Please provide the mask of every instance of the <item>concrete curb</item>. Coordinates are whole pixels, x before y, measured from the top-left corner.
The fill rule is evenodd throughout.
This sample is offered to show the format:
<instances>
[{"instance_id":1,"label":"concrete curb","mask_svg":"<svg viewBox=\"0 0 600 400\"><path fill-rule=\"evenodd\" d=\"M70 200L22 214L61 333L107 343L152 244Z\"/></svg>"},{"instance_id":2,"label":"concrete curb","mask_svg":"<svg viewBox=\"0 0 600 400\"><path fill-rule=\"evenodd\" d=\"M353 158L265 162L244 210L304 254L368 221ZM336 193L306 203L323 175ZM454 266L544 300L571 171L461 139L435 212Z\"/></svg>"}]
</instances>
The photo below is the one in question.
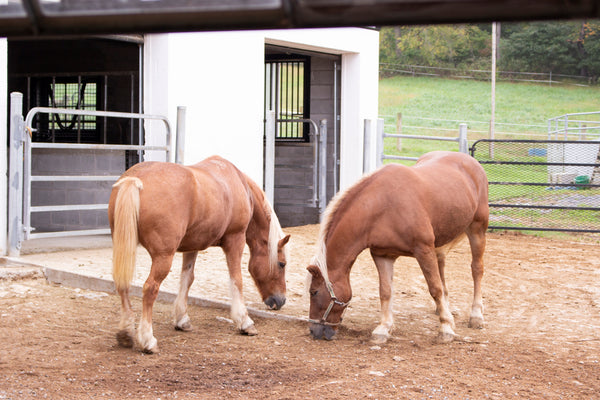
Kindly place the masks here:
<instances>
[{"instance_id":1,"label":"concrete curb","mask_svg":"<svg viewBox=\"0 0 600 400\"><path fill-rule=\"evenodd\" d=\"M4 257L0 257L0 279L13 280L31 278L39 278L43 276L40 266L26 262L16 258Z\"/></svg>"},{"instance_id":2,"label":"concrete curb","mask_svg":"<svg viewBox=\"0 0 600 400\"><path fill-rule=\"evenodd\" d=\"M44 276L48 282L65 286L115 294L114 283L112 280L94 277L46 267L37 266L40 276ZM253 316L288 321L306 322L306 319L284 314L280 314L275 311L266 311L248 307L248 313ZM203 298L195 296L188 296L188 304L204 307L226 309L230 309L230 303ZM175 301L177 294L161 290L158 295L157 300L162 302L171 303ZM131 296L142 298L142 288L134 284L130 290Z\"/></svg>"}]
</instances>

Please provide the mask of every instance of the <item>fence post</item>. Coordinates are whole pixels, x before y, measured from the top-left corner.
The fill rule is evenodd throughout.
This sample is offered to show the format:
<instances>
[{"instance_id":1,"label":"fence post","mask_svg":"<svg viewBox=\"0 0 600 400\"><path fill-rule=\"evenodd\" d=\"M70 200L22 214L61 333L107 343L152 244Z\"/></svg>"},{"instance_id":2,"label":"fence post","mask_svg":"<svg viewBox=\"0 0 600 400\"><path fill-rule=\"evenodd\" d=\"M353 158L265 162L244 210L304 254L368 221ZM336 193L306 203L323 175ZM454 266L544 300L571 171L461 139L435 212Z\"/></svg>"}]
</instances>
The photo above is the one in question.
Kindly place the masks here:
<instances>
[{"instance_id":1,"label":"fence post","mask_svg":"<svg viewBox=\"0 0 600 400\"><path fill-rule=\"evenodd\" d=\"M459 125L459 138L458 136L459 144L459 151L462 153L468 154L469 150L468 146L467 133L467 125L466 123L462 123L460 124Z\"/></svg>"},{"instance_id":2,"label":"fence post","mask_svg":"<svg viewBox=\"0 0 600 400\"><path fill-rule=\"evenodd\" d=\"M401 133L402 135L402 113L398 112L397 114L396 129L396 133L400 135ZM402 138L398 137L400 138L397 138L397 150L400 151L402 150Z\"/></svg>"},{"instance_id":3,"label":"fence post","mask_svg":"<svg viewBox=\"0 0 600 400\"><path fill-rule=\"evenodd\" d=\"M383 165L384 153L384 119L377 119L377 125L376 138L377 142L376 149L377 154L376 159L376 167L378 168Z\"/></svg>"},{"instance_id":4,"label":"fence post","mask_svg":"<svg viewBox=\"0 0 600 400\"><path fill-rule=\"evenodd\" d=\"M183 165L184 161L185 137L186 107L182 106L177 106L177 116L176 137L176 141L175 162Z\"/></svg>"},{"instance_id":5,"label":"fence post","mask_svg":"<svg viewBox=\"0 0 600 400\"><path fill-rule=\"evenodd\" d=\"M264 187L265 193L270 203L274 206L274 173L275 151L275 132L276 124L275 111L269 109L266 113L265 136L265 152Z\"/></svg>"},{"instance_id":6,"label":"fence post","mask_svg":"<svg viewBox=\"0 0 600 400\"><path fill-rule=\"evenodd\" d=\"M363 155L363 175L369 172L371 164L371 149L372 127L372 122L369 118L364 120Z\"/></svg>"},{"instance_id":7,"label":"fence post","mask_svg":"<svg viewBox=\"0 0 600 400\"><path fill-rule=\"evenodd\" d=\"M320 141L319 152L319 208L321 219L324 212L327 204L327 200L326 196L327 192L326 182L327 170L327 119L321 119L319 126L319 136L318 140Z\"/></svg>"},{"instance_id":8,"label":"fence post","mask_svg":"<svg viewBox=\"0 0 600 400\"><path fill-rule=\"evenodd\" d=\"M22 225L23 211L23 147L24 122L22 114L23 98L23 94L16 92L10 93L10 134L9 149L10 153L9 166L9 175L8 184L9 188L8 209L8 256L19 256L23 235Z\"/></svg>"}]
</instances>

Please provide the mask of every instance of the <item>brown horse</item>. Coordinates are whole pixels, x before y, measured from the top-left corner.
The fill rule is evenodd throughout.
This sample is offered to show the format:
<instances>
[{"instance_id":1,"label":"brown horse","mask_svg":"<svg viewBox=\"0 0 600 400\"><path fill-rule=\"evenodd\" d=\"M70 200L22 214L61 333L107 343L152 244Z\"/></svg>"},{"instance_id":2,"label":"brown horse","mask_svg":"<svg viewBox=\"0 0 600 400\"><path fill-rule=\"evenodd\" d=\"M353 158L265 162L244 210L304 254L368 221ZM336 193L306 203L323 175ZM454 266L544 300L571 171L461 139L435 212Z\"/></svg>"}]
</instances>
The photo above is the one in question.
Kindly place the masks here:
<instances>
[{"instance_id":1,"label":"brown horse","mask_svg":"<svg viewBox=\"0 0 600 400\"><path fill-rule=\"evenodd\" d=\"M174 323L176 329L187 331L192 327L187 312L188 292L194 278L194 267L198 251L211 246L220 246L224 251L230 276L231 316L237 327L243 333L254 336L257 332L243 301L241 261L245 244L249 246L250 254L248 269L266 305L273 309L279 309L285 302L285 274L286 254L285 247L290 235L284 235L274 212L258 185L225 159L214 156L192 166L161 162L145 162L135 165L123 174L113 188L110 199L108 213L113 242L113 276L116 288L121 298L121 319L117 338L120 345L132 348L135 338L142 351L153 353L158 351L157 342L152 329L152 309L161 283L169 273L175 252L184 252L179 292L174 304ZM153 258L150 273L143 287L143 310L136 337L129 293L135 262L136 248L139 242Z\"/></svg>"},{"instance_id":2,"label":"brown horse","mask_svg":"<svg viewBox=\"0 0 600 400\"><path fill-rule=\"evenodd\" d=\"M388 165L367 176L335 198L327 208L321 228L318 252L308 270L310 274L310 331L314 338L331 339L342 320L343 312L352 296L349 278L350 269L359 253L368 247L378 270L381 308L381 322L372 333L373 341L383 343L389 338L393 327L392 300L393 261L400 256L410 256L416 258L424 275L431 295L435 301L441 324L438 339L444 343L454 339L454 319L449 309L448 294L444 276L445 254L465 233L470 242L472 257L471 269L474 282L474 296L469 327L483 328L483 309L481 287L486 232L489 218L487 176L479 163L468 155L451 152L432 152L421 157L413 168L395 164Z\"/></svg>"}]
</instances>

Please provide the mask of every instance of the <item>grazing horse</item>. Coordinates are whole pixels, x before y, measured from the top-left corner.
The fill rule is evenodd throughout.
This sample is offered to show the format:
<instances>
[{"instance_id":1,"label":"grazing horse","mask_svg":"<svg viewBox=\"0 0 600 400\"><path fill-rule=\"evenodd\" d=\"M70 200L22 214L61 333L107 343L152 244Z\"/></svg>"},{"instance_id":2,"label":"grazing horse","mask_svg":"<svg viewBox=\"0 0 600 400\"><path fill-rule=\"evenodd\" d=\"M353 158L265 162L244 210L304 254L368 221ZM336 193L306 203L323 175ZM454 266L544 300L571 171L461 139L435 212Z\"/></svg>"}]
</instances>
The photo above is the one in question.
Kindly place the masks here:
<instances>
[{"instance_id":1,"label":"grazing horse","mask_svg":"<svg viewBox=\"0 0 600 400\"><path fill-rule=\"evenodd\" d=\"M336 196L327 209L321 227L317 254L309 266L310 298L309 320L311 333L314 338L331 340L342 320L343 313L352 296L349 277L352 265L360 252L368 247L378 270L381 308L381 322L372 333L372 341L383 344L390 336L393 325L392 302L393 261L400 256L410 256L416 258L425 277L429 291L435 302L441 325L438 338L442 343L454 340L454 320L449 308L448 293L444 275L445 256L449 249L466 234L470 243L472 258L471 269L474 282L474 295L469 326L475 328L483 328L483 309L481 287L485 238L489 217L487 176L481 165L470 156L460 153L439 151L425 154L411 167L395 164L388 165L363 178L350 188Z\"/></svg>"},{"instance_id":2,"label":"grazing horse","mask_svg":"<svg viewBox=\"0 0 600 400\"><path fill-rule=\"evenodd\" d=\"M108 213L113 243L113 277L117 291L121 298L121 317L117 339L121 346L133 347L135 340L144 352L158 352L157 342L152 330L152 309L161 283L169 273L175 252L184 252L178 297L174 303L174 323L176 329L186 331L191 329L187 308L189 289L194 279L194 267L198 251L214 246L220 246L225 254L230 277L231 316L238 329L244 334L255 335L257 331L243 301L241 261L245 244L249 246L250 254L248 269L266 305L273 309L279 309L285 302L285 265L287 260L285 247L290 237L282 232L276 215L261 189L253 181L225 159L214 156L192 166L185 166L163 162L145 162L137 164L124 173L114 186L110 197ZM145 247L152 259L151 271L143 286L143 310L136 337L129 294L135 263L136 248L139 243Z\"/></svg>"}]
</instances>

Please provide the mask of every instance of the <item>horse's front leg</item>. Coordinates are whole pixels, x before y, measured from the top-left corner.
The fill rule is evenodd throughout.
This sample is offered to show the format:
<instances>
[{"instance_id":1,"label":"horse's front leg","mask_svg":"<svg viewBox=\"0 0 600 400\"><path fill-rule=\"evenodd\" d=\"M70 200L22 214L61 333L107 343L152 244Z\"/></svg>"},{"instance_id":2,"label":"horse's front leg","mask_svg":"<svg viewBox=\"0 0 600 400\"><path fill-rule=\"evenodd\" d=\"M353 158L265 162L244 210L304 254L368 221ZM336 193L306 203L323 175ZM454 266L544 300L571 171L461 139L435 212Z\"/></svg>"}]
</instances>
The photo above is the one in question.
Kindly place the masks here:
<instances>
[{"instance_id":1,"label":"horse's front leg","mask_svg":"<svg viewBox=\"0 0 600 400\"><path fill-rule=\"evenodd\" d=\"M437 256L433 246L422 245L415 248L414 255L418 262L428 285L429 292L435 302L440 321L440 328L438 336L438 340L443 343L447 343L453 341L456 335L454 331L455 327L454 319L449 308L447 299L444 293L444 286L441 279L437 261Z\"/></svg>"},{"instance_id":2,"label":"horse's front leg","mask_svg":"<svg viewBox=\"0 0 600 400\"><path fill-rule=\"evenodd\" d=\"M194 280L194 267L198 252L196 251L182 253L183 255L182 268L180 278L179 291L176 299L174 303L173 315L174 317L174 325L176 330L186 331L190 331L192 327L189 316L187 313L188 300L189 290Z\"/></svg>"},{"instance_id":3,"label":"horse's front leg","mask_svg":"<svg viewBox=\"0 0 600 400\"><path fill-rule=\"evenodd\" d=\"M381 307L381 322L372 333L372 342L379 344L385 343L391 336L391 333L393 329L393 316L392 307L393 291L392 287L393 275L393 269L394 259L376 256L372 254L373 259L376 265L379 276L379 287Z\"/></svg>"},{"instance_id":4,"label":"horse's front leg","mask_svg":"<svg viewBox=\"0 0 600 400\"><path fill-rule=\"evenodd\" d=\"M160 285L169 273L171 266L174 253L171 254L158 256L152 255L152 264L150 273L146 281L143 286L143 295L142 302L143 310L137 334L137 341L143 352L150 353L158 353L157 339L153 336L152 319L152 315L153 305L158 295Z\"/></svg>"},{"instance_id":5,"label":"horse's front leg","mask_svg":"<svg viewBox=\"0 0 600 400\"><path fill-rule=\"evenodd\" d=\"M243 295L243 283L241 269L241 263L242 255L245 244L245 238L244 234L234 234L223 239L222 244L223 251L225 252L230 278L231 312L231 318L236 326L242 334L251 335L255 335L259 332L255 328L253 320L248 315L247 309L244 302Z\"/></svg>"}]
</instances>

